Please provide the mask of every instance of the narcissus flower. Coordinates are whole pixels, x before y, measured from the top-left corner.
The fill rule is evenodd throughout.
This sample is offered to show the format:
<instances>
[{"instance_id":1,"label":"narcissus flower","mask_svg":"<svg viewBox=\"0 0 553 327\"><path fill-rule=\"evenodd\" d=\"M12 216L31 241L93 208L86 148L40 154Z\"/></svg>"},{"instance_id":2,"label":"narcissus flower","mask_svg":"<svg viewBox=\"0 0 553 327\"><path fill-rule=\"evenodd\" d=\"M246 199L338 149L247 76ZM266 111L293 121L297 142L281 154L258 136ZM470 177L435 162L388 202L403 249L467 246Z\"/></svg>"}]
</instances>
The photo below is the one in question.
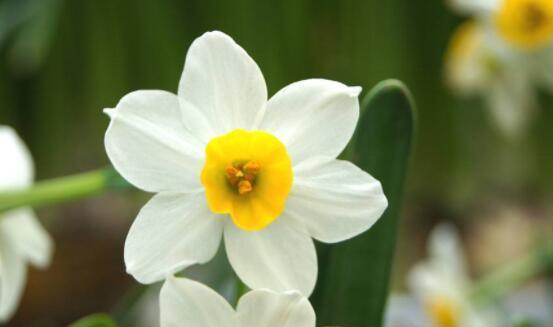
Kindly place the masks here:
<instances>
[{"instance_id":1,"label":"narcissus flower","mask_svg":"<svg viewBox=\"0 0 553 327\"><path fill-rule=\"evenodd\" d=\"M52 251L52 242L48 234L38 222L31 208L22 208L0 214L0 322L5 322L10 319L16 309L22 295L26 279L26 264L29 263L39 268L43 268L49 265ZM20 190L28 187L33 183L34 171L31 157L26 147L17 135L10 127L0 126L0 191L4 192Z\"/></svg>"},{"instance_id":2,"label":"narcissus flower","mask_svg":"<svg viewBox=\"0 0 553 327\"><path fill-rule=\"evenodd\" d=\"M416 265L409 274L408 284L413 296L396 295L391 299L387 314L387 327L404 326L406 322L415 327L488 327L499 326L495 313L492 309L481 310L472 305L469 298L469 294L471 283L466 266L465 260L458 236L453 226L444 224L436 227L430 236L429 247L430 258Z\"/></svg>"},{"instance_id":3,"label":"narcissus flower","mask_svg":"<svg viewBox=\"0 0 553 327\"><path fill-rule=\"evenodd\" d=\"M114 166L126 179L143 190L157 193L141 211L131 228L125 244L125 260L128 272L142 283L152 283L192 265L209 261L215 254L223 235L229 260L239 277L252 289L265 288L281 291L296 289L307 295L311 293L317 277L316 253L311 237L324 242L338 242L352 237L370 228L386 208L387 202L379 182L349 162L336 159L351 138L357 123L359 112L358 96L361 89L329 80L315 79L296 82L282 89L269 100L263 75L252 58L228 36L220 32L209 32L195 40L188 52L177 95L162 91L137 91L124 96L115 109L106 110L112 119L105 138L106 151Z\"/></svg>"},{"instance_id":4,"label":"narcissus flower","mask_svg":"<svg viewBox=\"0 0 553 327\"><path fill-rule=\"evenodd\" d=\"M315 327L316 320L315 313L307 298L295 291L290 291L279 293L264 289L250 291L240 298L235 311L226 300L214 291L203 284L188 279L169 277L163 285L160 295L160 311L161 327L180 327L184 326L207 327Z\"/></svg>"},{"instance_id":5,"label":"narcissus flower","mask_svg":"<svg viewBox=\"0 0 553 327\"><path fill-rule=\"evenodd\" d=\"M553 2L549 0L449 0L454 8L465 14L472 15L472 19L460 26L452 38L446 59L446 72L448 81L453 90L462 95L480 95L484 97L498 126L508 134L515 135L523 129L530 119L536 106L536 88L543 88L553 92Z\"/></svg>"}]
</instances>

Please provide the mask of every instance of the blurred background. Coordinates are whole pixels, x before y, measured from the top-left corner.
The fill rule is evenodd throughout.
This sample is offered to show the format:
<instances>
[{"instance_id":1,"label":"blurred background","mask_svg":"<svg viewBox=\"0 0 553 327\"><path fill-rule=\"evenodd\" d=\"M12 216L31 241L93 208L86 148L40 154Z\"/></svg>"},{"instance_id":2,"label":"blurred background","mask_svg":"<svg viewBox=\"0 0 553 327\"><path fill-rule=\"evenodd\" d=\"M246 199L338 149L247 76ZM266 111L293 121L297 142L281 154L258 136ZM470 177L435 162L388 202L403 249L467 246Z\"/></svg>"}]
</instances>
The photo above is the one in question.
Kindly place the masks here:
<instances>
[{"instance_id":1,"label":"blurred background","mask_svg":"<svg viewBox=\"0 0 553 327\"><path fill-rule=\"evenodd\" d=\"M453 30L463 18L453 14L442 0L351 0L213 1L209 0L163 1L100 0L90 1L49 0L0 0L0 124L13 125L31 149L36 162L38 180L100 168L109 164L103 147L103 136L109 121L101 109L114 106L124 94L137 89L159 89L176 91L186 52L193 39L210 30L220 30L232 36L257 62L265 76L270 95L293 81L316 77L326 78L364 87L364 95L377 81L396 77L409 85L418 105L418 128L394 269L393 288L400 291L405 287L405 272L426 253L425 244L430 229L440 221L450 221L459 226L474 276L478 276L528 251L543 239L551 237L553 229L553 101L543 94L540 98L542 110L523 136L517 139L506 138L495 128L479 100L459 100L450 93L443 82L443 57ZM130 224L149 195L136 191L127 191L58 207L40 210L38 215L56 240L56 250L52 266L45 273L31 269L26 292L17 314L9 326L62 326L90 313L113 310L139 290L132 278L124 272L123 243ZM541 281L536 290L543 292Z\"/></svg>"}]
</instances>

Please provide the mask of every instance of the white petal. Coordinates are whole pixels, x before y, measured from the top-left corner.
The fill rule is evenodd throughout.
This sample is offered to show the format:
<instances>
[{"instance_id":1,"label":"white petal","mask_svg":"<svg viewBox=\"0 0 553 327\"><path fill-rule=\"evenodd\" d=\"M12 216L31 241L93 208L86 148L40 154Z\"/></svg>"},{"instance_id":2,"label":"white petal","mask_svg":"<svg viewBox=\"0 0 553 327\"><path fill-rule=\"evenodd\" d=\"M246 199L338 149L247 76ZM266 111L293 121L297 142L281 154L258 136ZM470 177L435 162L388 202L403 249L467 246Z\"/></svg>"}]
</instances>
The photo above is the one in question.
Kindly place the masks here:
<instances>
[{"instance_id":1,"label":"white petal","mask_svg":"<svg viewBox=\"0 0 553 327\"><path fill-rule=\"evenodd\" d=\"M417 296L423 298L439 295L446 296L453 300L460 301L464 298L469 282L468 274L466 270L463 253L460 244L457 233L451 225L443 224L437 226L431 234L428 243L428 248L430 256L428 259L417 264L410 272L408 276L408 282L409 286Z\"/></svg>"},{"instance_id":2,"label":"white petal","mask_svg":"<svg viewBox=\"0 0 553 327\"><path fill-rule=\"evenodd\" d=\"M428 248L431 258L436 265L440 265L444 271L446 271L453 276L462 280L464 279L468 279L468 274L464 254L459 236L454 226L447 223L443 223L435 227L430 236Z\"/></svg>"},{"instance_id":3,"label":"white petal","mask_svg":"<svg viewBox=\"0 0 553 327\"><path fill-rule=\"evenodd\" d=\"M107 112L111 118L111 122L105 136L105 145L107 153L114 166L123 177L141 189L152 192L168 191L183 192L192 192L200 188L200 174L203 163L203 146L186 129L181 120L181 111L178 97L168 92L151 90L132 92L121 99L116 108Z\"/></svg>"},{"instance_id":4,"label":"white petal","mask_svg":"<svg viewBox=\"0 0 553 327\"><path fill-rule=\"evenodd\" d=\"M515 137L524 131L531 118L535 112L536 106L536 101L531 78L522 64L515 67L511 65L510 67L503 69L501 77L492 86L487 99L490 108L493 121L506 135Z\"/></svg>"},{"instance_id":5,"label":"white petal","mask_svg":"<svg viewBox=\"0 0 553 327\"><path fill-rule=\"evenodd\" d=\"M305 224L311 236L323 242L331 243L345 240L355 236L369 229L380 217L387 206L387 200L383 192L380 182L351 163L346 161L316 157L302 163L294 168L294 184L290 195L287 201L285 211L287 215L299 220Z\"/></svg>"},{"instance_id":6,"label":"white petal","mask_svg":"<svg viewBox=\"0 0 553 327\"><path fill-rule=\"evenodd\" d=\"M275 135L286 145L294 165L307 158L317 155L326 156L335 158L341 153L351 138L355 129L359 115L359 106L358 97L361 87L350 87L337 82L320 79L311 79L294 83L285 87L273 96L268 102L265 116L259 128Z\"/></svg>"},{"instance_id":7,"label":"white petal","mask_svg":"<svg viewBox=\"0 0 553 327\"><path fill-rule=\"evenodd\" d=\"M384 319L384 327L425 327L433 325L428 319L421 304L421 302L410 296L404 295L391 294L388 301Z\"/></svg>"},{"instance_id":8,"label":"white petal","mask_svg":"<svg viewBox=\"0 0 553 327\"><path fill-rule=\"evenodd\" d=\"M34 171L33 162L30 154L25 145L12 128L5 126L0 126L0 190L20 189L30 185L34 178Z\"/></svg>"},{"instance_id":9,"label":"white petal","mask_svg":"<svg viewBox=\"0 0 553 327\"><path fill-rule=\"evenodd\" d=\"M298 292L292 291L284 293L278 293L268 290L254 290L244 295L239 301L237 308L237 319L240 327L315 327L316 319L314 310L308 300Z\"/></svg>"},{"instance_id":10,"label":"white petal","mask_svg":"<svg viewBox=\"0 0 553 327\"><path fill-rule=\"evenodd\" d=\"M416 297L425 303L428 299L441 298L447 298L453 301L458 301L464 297L464 284L460 285L458 280L451 279L449 275L442 270L440 266L435 266L433 261L423 261L412 268L408 275L407 282L410 289Z\"/></svg>"},{"instance_id":11,"label":"white petal","mask_svg":"<svg viewBox=\"0 0 553 327\"><path fill-rule=\"evenodd\" d=\"M263 230L255 232L246 231L238 228L230 221L226 224L224 234L226 251L232 267L243 282L252 289L267 288L276 291L298 290L306 296L310 295L315 285L317 274L317 259L314 244L304 227L286 216L281 216L273 223Z\"/></svg>"},{"instance_id":12,"label":"white petal","mask_svg":"<svg viewBox=\"0 0 553 327\"><path fill-rule=\"evenodd\" d=\"M536 76L537 81L540 86L544 88L549 92L553 92L553 45L550 45L542 50L527 57L527 60L532 67L533 72Z\"/></svg>"},{"instance_id":13,"label":"white petal","mask_svg":"<svg viewBox=\"0 0 553 327\"><path fill-rule=\"evenodd\" d=\"M219 246L223 229L224 217L213 214L209 211L203 192L193 195L171 194L159 194L153 197L142 209L131 227L125 243L124 255L127 271L141 283L148 284L161 280L189 266L206 262L213 258Z\"/></svg>"},{"instance_id":14,"label":"white petal","mask_svg":"<svg viewBox=\"0 0 553 327\"><path fill-rule=\"evenodd\" d=\"M226 133L236 128L253 129L258 115L262 115L267 99L266 85L262 74L258 66L250 56L226 34L219 32L208 32L195 40L187 53L184 70L180 81L178 93L185 103L197 109L205 119L194 132L202 136L205 141L216 135ZM205 133L206 122L211 127L213 135ZM198 120L197 115L191 118ZM186 121L191 117L185 117Z\"/></svg>"},{"instance_id":15,"label":"white petal","mask_svg":"<svg viewBox=\"0 0 553 327\"><path fill-rule=\"evenodd\" d=\"M500 0L446 0L452 8L462 14L471 15L489 16L491 14L495 11L499 9L501 2Z\"/></svg>"},{"instance_id":16,"label":"white petal","mask_svg":"<svg viewBox=\"0 0 553 327\"><path fill-rule=\"evenodd\" d=\"M490 68L489 61L498 62L502 60L500 57L496 47L491 46L490 37L482 24L471 21L465 23L458 27L453 36L447 52L445 63L445 70L447 82L454 91L463 96L468 96L479 95L486 91L495 77L495 72Z\"/></svg>"},{"instance_id":17,"label":"white petal","mask_svg":"<svg viewBox=\"0 0 553 327\"><path fill-rule=\"evenodd\" d=\"M47 267L51 260L53 249L53 242L50 236L40 224L32 210L28 209L20 209L7 213L5 216L0 218L0 228L3 230L4 236L14 246L15 250L25 257L34 265L41 268Z\"/></svg>"},{"instance_id":18,"label":"white petal","mask_svg":"<svg viewBox=\"0 0 553 327\"><path fill-rule=\"evenodd\" d=\"M160 315L161 327L180 327L184 326L205 327L229 327L233 326L234 311L224 298L208 287L195 281L183 278L176 278L171 276L167 279L162 288L160 294Z\"/></svg>"},{"instance_id":19,"label":"white petal","mask_svg":"<svg viewBox=\"0 0 553 327\"><path fill-rule=\"evenodd\" d=\"M3 239L1 239L0 246L0 323L5 322L11 318L15 311L21 299L26 279L26 269L24 259L11 244Z\"/></svg>"}]
</instances>

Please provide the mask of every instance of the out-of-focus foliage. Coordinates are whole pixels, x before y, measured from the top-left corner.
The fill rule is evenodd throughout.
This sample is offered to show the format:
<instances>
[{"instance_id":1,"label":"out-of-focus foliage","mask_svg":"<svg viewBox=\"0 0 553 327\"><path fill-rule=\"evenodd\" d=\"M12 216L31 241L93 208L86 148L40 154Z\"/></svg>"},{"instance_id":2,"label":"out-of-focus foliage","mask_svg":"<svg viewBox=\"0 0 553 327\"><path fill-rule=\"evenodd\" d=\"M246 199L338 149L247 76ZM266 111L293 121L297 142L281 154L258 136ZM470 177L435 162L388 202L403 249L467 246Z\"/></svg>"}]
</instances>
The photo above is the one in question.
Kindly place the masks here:
<instances>
[{"instance_id":1,"label":"out-of-focus foliage","mask_svg":"<svg viewBox=\"0 0 553 327\"><path fill-rule=\"evenodd\" d=\"M109 315L103 314L94 314L81 319L70 325L69 327L117 327L117 324L113 321Z\"/></svg>"}]
</instances>

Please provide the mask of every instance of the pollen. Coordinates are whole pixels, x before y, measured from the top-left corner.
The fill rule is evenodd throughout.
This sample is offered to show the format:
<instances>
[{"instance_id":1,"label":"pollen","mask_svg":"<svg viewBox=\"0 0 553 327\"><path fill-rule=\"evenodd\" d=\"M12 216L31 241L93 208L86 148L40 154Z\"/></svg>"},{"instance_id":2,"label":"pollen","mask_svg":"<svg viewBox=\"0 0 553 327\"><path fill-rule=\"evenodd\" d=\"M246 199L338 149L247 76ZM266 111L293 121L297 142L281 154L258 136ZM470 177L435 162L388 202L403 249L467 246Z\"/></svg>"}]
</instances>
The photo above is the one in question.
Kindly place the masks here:
<instances>
[{"instance_id":1,"label":"pollen","mask_svg":"<svg viewBox=\"0 0 553 327\"><path fill-rule=\"evenodd\" d=\"M495 21L499 34L509 43L519 48L530 50L543 47L549 44L553 39L553 1L549 0L503 0L502 5L496 17Z\"/></svg>"},{"instance_id":2,"label":"pollen","mask_svg":"<svg viewBox=\"0 0 553 327\"><path fill-rule=\"evenodd\" d=\"M255 231L263 229L279 217L284 209L286 200L291 189L293 178L291 160L283 143L272 134L260 131L248 131L237 129L227 134L216 137L209 142L206 147L206 160L200 178L205 190L208 206L212 212L219 214L228 214L236 226L247 231Z\"/></svg>"}]
</instances>

